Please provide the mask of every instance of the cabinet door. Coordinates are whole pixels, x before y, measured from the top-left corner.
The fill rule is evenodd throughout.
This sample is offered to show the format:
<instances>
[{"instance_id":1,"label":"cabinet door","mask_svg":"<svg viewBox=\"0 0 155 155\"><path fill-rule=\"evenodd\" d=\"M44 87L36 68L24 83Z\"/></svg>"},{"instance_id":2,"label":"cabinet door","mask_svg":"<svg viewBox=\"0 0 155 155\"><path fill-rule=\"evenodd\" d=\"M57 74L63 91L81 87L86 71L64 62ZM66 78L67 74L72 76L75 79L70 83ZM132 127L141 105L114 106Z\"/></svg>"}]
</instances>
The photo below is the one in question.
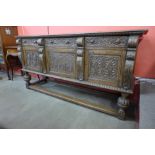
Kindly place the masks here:
<instances>
[{"instance_id":1,"label":"cabinet door","mask_svg":"<svg viewBox=\"0 0 155 155\"><path fill-rule=\"evenodd\" d=\"M122 80L122 74L123 66L124 62L123 61L124 53L126 53L122 50L106 50L102 49L98 50L93 49L95 50L86 50L86 57L85 72L85 79L89 81L94 83L113 86L117 87L121 86Z\"/></svg>"},{"instance_id":2,"label":"cabinet door","mask_svg":"<svg viewBox=\"0 0 155 155\"><path fill-rule=\"evenodd\" d=\"M115 37L116 38L110 37L89 37L91 38L86 38L86 46L85 65L85 78L87 81L101 85L111 86L116 87L121 87L122 85L123 72L124 68L126 51L125 48L126 42L125 38Z\"/></svg>"},{"instance_id":3,"label":"cabinet door","mask_svg":"<svg viewBox=\"0 0 155 155\"><path fill-rule=\"evenodd\" d=\"M75 79L76 77L76 50L75 45L76 39L74 38L48 38L50 39L46 39L45 42L46 53L47 65L48 74L50 74L63 77L71 78Z\"/></svg>"},{"instance_id":4,"label":"cabinet door","mask_svg":"<svg viewBox=\"0 0 155 155\"><path fill-rule=\"evenodd\" d=\"M37 39L23 39L22 42L23 45L22 48L24 59L24 68L30 70L39 72L43 72L44 66L44 48L40 48L37 43Z\"/></svg>"}]
</instances>

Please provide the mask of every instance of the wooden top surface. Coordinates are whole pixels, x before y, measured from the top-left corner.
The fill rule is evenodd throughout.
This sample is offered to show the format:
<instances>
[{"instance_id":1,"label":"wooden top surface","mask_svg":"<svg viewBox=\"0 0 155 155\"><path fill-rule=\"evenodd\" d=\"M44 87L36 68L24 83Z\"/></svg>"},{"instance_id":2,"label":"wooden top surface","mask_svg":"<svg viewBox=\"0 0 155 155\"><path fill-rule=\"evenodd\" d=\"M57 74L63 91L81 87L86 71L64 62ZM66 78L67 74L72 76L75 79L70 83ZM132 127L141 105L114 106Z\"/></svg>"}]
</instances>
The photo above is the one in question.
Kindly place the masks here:
<instances>
[{"instance_id":1,"label":"wooden top surface","mask_svg":"<svg viewBox=\"0 0 155 155\"><path fill-rule=\"evenodd\" d=\"M67 34L51 35L43 35L27 36L16 36L16 38L40 38L38 37L47 38L53 38L58 37L56 38L69 37L82 37L97 36L117 36L115 35L120 36L127 36L134 35L138 35L142 36L142 35L147 33L149 31L146 29L141 29L143 30L139 30L123 31L118 31L108 32L104 32L88 33L83 33Z\"/></svg>"}]
</instances>

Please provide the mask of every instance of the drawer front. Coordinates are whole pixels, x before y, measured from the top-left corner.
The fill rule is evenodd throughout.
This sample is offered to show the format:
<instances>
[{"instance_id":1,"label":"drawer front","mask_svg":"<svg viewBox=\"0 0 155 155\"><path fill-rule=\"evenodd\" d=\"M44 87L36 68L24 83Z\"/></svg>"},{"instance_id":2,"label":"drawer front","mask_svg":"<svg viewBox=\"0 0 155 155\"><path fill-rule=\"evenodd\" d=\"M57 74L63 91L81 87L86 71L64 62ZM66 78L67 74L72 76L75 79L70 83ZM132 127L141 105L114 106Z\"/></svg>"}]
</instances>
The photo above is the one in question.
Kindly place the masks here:
<instances>
[{"instance_id":1,"label":"drawer front","mask_svg":"<svg viewBox=\"0 0 155 155\"><path fill-rule=\"evenodd\" d=\"M128 37L126 36L104 36L100 37L86 37L85 42L86 49L87 47L92 48L90 47L95 48L93 47L102 48L100 47L105 48L123 48L127 47Z\"/></svg>"},{"instance_id":2,"label":"drawer front","mask_svg":"<svg viewBox=\"0 0 155 155\"><path fill-rule=\"evenodd\" d=\"M38 47L37 40L39 39L35 38L33 39L22 39L22 45L25 46L31 46Z\"/></svg>"},{"instance_id":3,"label":"drawer front","mask_svg":"<svg viewBox=\"0 0 155 155\"><path fill-rule=\"evenodd\" d=\"M40 46L44 46L44 39L42 38L29 38L25 39L21 39L23 40L21 41L18 39L17 40L17 44L22 44L19 42L22 42L23 47L24 46L28 46L26 45L31 46L37 47Z\"/></svg>"},{"instance_id":4,"label":"drawer front","mask_svg":"<svg viewBox=\"0 0 155 155\"><path fill-rule=\"evenodd\" d=\"M78 38L49 38L45 39L45 45L51 47L58 47L71 48L75 48L76 46L76 39Z\"/></svg>"},{"instance_id":5,"label":"drawer front","mask_svg":"<svg viewBox=\"0 0 155 155\"><path fill-rule=\"evenodd\" d=\"M113 50L105 49L88 49L86 50L85 67L85 79L90 82L102 85L106 85L116 87L121 87L122 85L122 76L124 68L125 60L125 50L120 50L122 49L116 50L118 49Z\"/></svg>"}]
</instances>

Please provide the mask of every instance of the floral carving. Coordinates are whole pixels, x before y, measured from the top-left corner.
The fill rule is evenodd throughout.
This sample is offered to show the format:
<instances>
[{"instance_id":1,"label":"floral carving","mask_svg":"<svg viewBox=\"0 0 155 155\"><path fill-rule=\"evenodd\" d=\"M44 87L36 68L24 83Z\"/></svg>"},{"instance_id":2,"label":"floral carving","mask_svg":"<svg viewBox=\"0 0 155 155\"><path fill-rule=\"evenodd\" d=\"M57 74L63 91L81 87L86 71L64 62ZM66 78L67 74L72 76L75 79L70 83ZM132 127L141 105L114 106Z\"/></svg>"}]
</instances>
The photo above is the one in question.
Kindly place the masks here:
<instances>
[{"instance_id":1,"label":"floral carving","mask_svg":"<svg viewBox=\"0 0 155 155\"><path fill-rule=\"evenodd\" d=\"M118 76L118 67L120 59L120 57L118 56L112 56L98 55L90 54L89 61L89 66L90 70L89 77L91 79L108 80L117 80Z\"/></svg>"},{"instance_id":2,"label":"floral carving","mask_svg":"<svg viewBox=\"0 0 155 155\"><path fill-rule=\"evenodd\" d=\"M87 37L85 43L86 41L86 46L98 46L108 48L116 47L114 48L119 47L125 47L127 46L128 38L127 36L104 36L102 37Z\"/></svg>"},{"instance_id":3,"label":"floral carving","mask_svg":"<svg viewBox=\"0 0 155 155\"><path fill-rule=\"evenodd\" d=\"M66 47L76 47L76 38L47 38L49 39L45 39L45 43L47 46L51 46Z\"/></svg>"}]
</instances>

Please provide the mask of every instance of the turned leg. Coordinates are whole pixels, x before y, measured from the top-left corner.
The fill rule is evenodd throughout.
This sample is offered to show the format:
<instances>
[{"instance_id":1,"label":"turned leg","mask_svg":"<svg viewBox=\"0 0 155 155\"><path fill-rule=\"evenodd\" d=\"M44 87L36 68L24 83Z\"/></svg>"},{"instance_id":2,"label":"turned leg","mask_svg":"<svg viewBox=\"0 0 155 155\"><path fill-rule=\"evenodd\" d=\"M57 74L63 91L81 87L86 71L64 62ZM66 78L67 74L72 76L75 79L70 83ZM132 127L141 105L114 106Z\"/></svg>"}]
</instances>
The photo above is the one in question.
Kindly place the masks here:
<instances>
[{"instance_id":1,"label":"turned leg","mask_svg":"<svg viewBox=\"0 0 155 155\"><path fill-rule=\"evenodd\" d=\"M128 94L122 93L122 96L118 98L117 104L119 108L118 111L118 115L119 119L120 119L124 120L126 116L126 110L129 106L129 99L126 98L128 98Z\"/></svg>"},{"instance_id":2,"label":"turned leg","mask_svg":"<svg viewBox=\"0 0 155 155\"><path fill-rule=\"evenodd\" d=\"M24 80L26 83L26 88L29 88L31 77L27 71L24 76Z\"/></svg>"},{"instance_id":3,"label":"turned leg","mask_svg":"<svg viewBox=\"0 0 155 155\"><path fill-rule=\"evenodd\" d=\"M7 63L6 66L6 70L8 78L8 80L12 80L11 79L9 71L9 67Z\"/></svg>"}]
</instances>

